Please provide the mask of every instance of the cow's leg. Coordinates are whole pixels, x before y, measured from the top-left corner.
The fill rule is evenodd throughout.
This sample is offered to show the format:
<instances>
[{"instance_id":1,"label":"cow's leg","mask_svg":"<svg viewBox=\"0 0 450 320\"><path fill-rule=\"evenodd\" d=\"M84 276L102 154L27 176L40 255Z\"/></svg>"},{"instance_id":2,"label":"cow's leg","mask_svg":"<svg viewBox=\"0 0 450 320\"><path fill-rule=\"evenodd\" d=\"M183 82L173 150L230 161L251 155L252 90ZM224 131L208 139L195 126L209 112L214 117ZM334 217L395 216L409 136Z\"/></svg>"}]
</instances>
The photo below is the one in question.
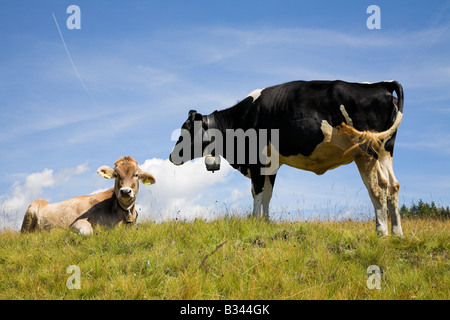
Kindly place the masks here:
<instances>
[{"instance_id":1,"label":"cow's leg","mask_svg":"<svg viewBox=\"0 0 450 320\"><path fill-rule=\"evenodd\" d=\"M381 168L378 160L368 155L363 155L354 160L357 165L360 173L360 174L368 191L374 207L376 218L376 233L383 236L388 236L387 219L387 211L388 213L387 204L388 179Z\"/></svg>"},{"instance_id":2,"label":"cow's leg","mask_svg":"<svg viewBox=\"0 0 450 320\"><path fill-rule=\"evenodd\" d=\"M386 155L380 158L380 163L382 169L388 177L387 200L387 205L391 220L391 231L393 235L403 236L401 221L398 204L398 195L400 186L394 174L393 167L393 160L390 155Z\"/></svg>"},{"instance_id":3,"label":"cow's leg","mask_svg":"<svg viewBox=\"0 0 450 320\"><path fill-rule=\"evenodd\" d=\"M252 216L255 217L259 217L261 214L262 201L263 197L262 187L260 187L260 183L258 182L254 182L252 178L252 188L251 188L253 199L253 211Z\"/></svg>"},{"instance_id":4,"label":"cow's leg","mask_svg":"<svg viewBox=\"0 0 450 320\"><path fill-rule=\"evenodd\" d=\"M86 220L88 219L79 219L72 223L70 227L76 231L81 235L92 235L93 233L93 231L91 223Z\"/></svg>"},{"instance_id":5,"label":"cow's leg","mask_svg":"<svg viewBox=\"0 0 450 320\"><path fill-rule=\"evenodd\" d=\"M259 217L261 214L261 208L262 210L262 215L265 219L269 219L269 205L272 195L273 187L276 175L262 175L259 173L252 173L251 177L252 181L252 193L254 201L253 212L253 217Z\"/></svg>"},{"instance_id":6,"label":"cow's leg","mask_svg":"<svg viewBox=\"0 0 450 320\"><path fill-rule=\"evenodd\" d=\"M253 212L252 216L254 217L258 217L261 215L261 211L263 202L263 195L265 180L265 176L261 175L259 171L259 168L252 168L251 170L250 168L251 177L252 189L252 194L254 201L253 208Z\"/></svg>"},{"instance_id":7,"label":"cow's leg","mask_svg":"<svg viewBox=\"0 0 450 320\"><path fill-rule=\"evenodd\" d=\"M264 182L264 186L262 200L262 209L263 217L268 220L269 220L269 204L271 199L276 175L266 175L265 178Z\"/></svg>"}]
</instances>

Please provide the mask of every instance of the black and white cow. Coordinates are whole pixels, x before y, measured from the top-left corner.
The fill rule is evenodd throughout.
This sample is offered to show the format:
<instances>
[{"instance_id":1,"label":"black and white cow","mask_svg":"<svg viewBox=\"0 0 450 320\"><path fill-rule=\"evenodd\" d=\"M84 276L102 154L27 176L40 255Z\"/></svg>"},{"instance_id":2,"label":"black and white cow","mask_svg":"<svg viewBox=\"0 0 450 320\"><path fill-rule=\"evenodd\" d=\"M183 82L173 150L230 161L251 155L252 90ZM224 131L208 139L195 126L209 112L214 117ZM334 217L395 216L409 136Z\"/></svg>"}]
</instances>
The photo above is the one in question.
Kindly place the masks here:
<instances>
[{"instance_id":1,"label":"black and white cow","mask_svg":"<svg viewBox=\"0 0 450 320\"><path fill-rule=\"evenodd\" d=\"M231 108L204 115L191 110L182 128L191 134L191 151L188 160L206 155L202 152L213 140L201 142L201 154L194 152L194 134L204 135L209 129L215 129L223 134L223 139L227 139L226 131L242 129L269 130L277 129L279 140L276 147L271 141L270 133L265 151L268 156L278 156L277 169L284 164L297 168L314 172L319 175L339 166L355 162L375 208L377 234L388 235L387 216L389 211L392 224L392 234L402 236L402 231L398 205L399 184L395 177L393 169L393 152L396 132L402 118L403 102L403 88L397 81L387 81L375 83L350 83L342 81L295 81L256 90ZM262 206L263 215L268 218L270 201L277 170L265 175L261 173L261 168L268 164L245 161L236 162L236 152L232 153L233 159L227 158L226 142L223 142L224 148L219 153L236 169L251 179L254 202L253 216L260 215ZM174 164L179 165L185 161L174 161L180 150L177 146L184 141L181 135L169 158ZM196 126L195 122L202 124Z\"/></svg>"}]
</instances>

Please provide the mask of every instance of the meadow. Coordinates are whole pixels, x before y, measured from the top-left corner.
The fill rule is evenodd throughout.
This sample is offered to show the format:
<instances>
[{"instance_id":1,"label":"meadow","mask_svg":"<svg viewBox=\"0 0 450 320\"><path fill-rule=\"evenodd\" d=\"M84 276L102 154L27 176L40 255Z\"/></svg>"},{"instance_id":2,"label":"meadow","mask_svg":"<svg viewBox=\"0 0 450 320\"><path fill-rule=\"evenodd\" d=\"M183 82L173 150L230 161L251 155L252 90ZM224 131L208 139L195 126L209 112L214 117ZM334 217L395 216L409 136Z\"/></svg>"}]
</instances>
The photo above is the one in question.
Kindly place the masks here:
<instances>
[{"instance_id":1,"label":"meadow","mask_svg":"<svg viewBox=\"0 0 450 320\"><path fill-rule=\"evenodd\" d=\"M193 299L211 300L222 299L276 299L285 300L308 299L450 299L450 220L423 218L408 218L403 221L404 238L394 237L376 237L374 221L352 221L272 222L261 219L248 219L232 217L206 222L200 219L190 222L172 221L161 223L144 222L133 226L113 229L96 228L93 237L80 236L69 230L54 230L47 232L23 234L7 230L0 231L0 299ZM79 289L69 289L68 284L73 273L67 273L67 268L74 265L80 269ZM369 266L377 266L381 272L372 284L378 281L379 289L368 286Z\"/></svg>"}]
</instances>

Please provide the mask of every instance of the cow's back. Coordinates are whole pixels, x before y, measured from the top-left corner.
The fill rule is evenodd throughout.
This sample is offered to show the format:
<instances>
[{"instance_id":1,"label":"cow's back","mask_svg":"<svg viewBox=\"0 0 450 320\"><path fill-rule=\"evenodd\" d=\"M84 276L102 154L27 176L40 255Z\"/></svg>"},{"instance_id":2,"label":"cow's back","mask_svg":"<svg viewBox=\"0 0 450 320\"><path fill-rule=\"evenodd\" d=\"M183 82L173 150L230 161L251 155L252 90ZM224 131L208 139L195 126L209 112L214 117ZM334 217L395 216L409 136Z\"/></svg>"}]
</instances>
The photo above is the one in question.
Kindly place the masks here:
<instances>
[{"instance_id":1,"label":"cow's back","mask_svg":"<svg viewBox=\"0 0 450 320\"><path fill-rule=\"evenodd\" d=\"M348 121L343 112L342 105L348 117L353 121L353 126L360 131L382 131L388 129L392 124L395 114L394 99L385 82L371 84L355 83L350 83L342 81L294 81L266 88L261 93L256 99L250 96L240 103L242 111L242 121L241 126L245 129L253 128L258 129L279 129L279 153L284 156L296 155L300 154L306 157L310 156L314 150L325 138L322 128L323 120L334 128Z\"/></svg>"},{"instance_id":2,"label":"cow's back","mask_svg":"<svg viewBox=\"0 0 450 320\"><path fill-rule=\"evenodd\" d=\"M37 200L32 203L25 214L24 222L22 228L25 231L44 230L54 228L67 228L76 220L83 216L89 219L92 214L97 215L103 212L111 210L111 204L107 203L109 198L110 200L115 189L111 189L109 190L98 194L76 197L57 203L48 203L44 200ZM27 225L34 226L31 228L23 228Z\"/></svg>"}]
</instances>

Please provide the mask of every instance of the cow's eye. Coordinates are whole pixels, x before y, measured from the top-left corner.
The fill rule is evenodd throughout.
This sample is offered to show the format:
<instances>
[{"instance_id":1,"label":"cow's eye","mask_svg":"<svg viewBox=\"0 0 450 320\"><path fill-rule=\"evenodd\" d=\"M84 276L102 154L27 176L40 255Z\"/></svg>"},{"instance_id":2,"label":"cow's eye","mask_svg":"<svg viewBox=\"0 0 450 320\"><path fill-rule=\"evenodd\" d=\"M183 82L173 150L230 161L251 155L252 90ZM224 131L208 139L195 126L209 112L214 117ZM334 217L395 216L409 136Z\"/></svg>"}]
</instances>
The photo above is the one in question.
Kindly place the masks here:
<instances>
[{"instance_id":1,"label":"cow's eye","mask_svg":"<svg viewBox=\"0 0 450 320\"><path fill-rule=\"evenodd\" d=\"M139 174L137 173L133 176L138 177Z\"/></svg>"}]
</instances>

